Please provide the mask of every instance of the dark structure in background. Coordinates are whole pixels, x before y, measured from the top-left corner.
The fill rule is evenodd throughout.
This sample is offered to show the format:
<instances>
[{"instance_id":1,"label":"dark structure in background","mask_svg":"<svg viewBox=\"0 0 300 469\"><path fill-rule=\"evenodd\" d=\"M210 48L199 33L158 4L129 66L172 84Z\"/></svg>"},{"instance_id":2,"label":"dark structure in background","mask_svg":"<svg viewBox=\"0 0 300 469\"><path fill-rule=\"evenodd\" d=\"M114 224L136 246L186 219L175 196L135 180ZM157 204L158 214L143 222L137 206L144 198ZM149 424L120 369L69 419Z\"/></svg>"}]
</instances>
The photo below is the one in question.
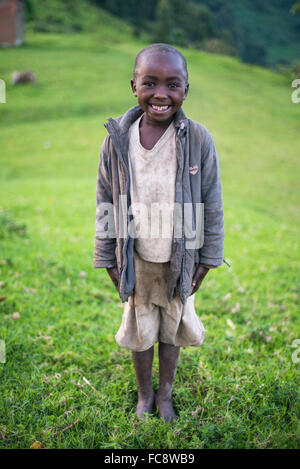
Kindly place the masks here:
<instances>
[{"instance_id":1,"label":"dark structure in background","mask_svg":"<svg viewBox=\"0 0 300 469\"><path fill-rule=\"evenodd\" d=\"M19 0L0 0L0 46L14 46L19 45L23 42L24 38L24 11L23 2Z\"/></svg>"}]
</instances>

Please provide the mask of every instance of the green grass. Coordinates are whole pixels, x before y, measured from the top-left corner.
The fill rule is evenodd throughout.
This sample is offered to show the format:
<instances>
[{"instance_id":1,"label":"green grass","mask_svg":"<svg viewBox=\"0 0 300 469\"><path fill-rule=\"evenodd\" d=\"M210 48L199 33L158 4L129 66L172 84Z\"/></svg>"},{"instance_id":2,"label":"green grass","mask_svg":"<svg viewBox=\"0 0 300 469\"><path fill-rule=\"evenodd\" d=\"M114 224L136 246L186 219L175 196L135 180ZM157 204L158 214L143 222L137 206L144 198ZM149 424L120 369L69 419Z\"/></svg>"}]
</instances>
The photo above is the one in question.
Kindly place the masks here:
<instances>
[{"instance_id":1,"label":"green grass","mask_svg":"<svg viewBox=\"0 0 300 469\"><path fill-rule=\"evenodd\" d=\"M25 46L0 51L0 75L7 83L7 104L0 104L1 183L0 188L0 338L6 342L6 363L1 364L0 446L4 448L29 448L36 439L47 448L299 448L299 364L292 361L293 341L300 338L299 309L299 127L300 105L292 104L290 83L282 76L260 68L247 66L231 58L185 50L190 76L190 93L183 107L188 116L206 125L214 136L221 163L226 227L225 256L233 268L222 267L209 274L196 296L196 308L208 332L203 347L182 349L173 395L179 419L173 427L163 424L156 415L140 423L134 415L137 397L134 373L129 352L117 346L114 339L122 318L122 305L105 271L92 269L95 205L95 186L100 146L105 134L103 124L107 118L119 115L135 103L129 85L135 55L142 46L126 32L119 39L116 30L78 35L64 35L28 33ZM39 85L11 87L9 80L12 70L35 70ZM154 385L158 383L158 364L155 356Z\"/></svg>"}]
</instances>

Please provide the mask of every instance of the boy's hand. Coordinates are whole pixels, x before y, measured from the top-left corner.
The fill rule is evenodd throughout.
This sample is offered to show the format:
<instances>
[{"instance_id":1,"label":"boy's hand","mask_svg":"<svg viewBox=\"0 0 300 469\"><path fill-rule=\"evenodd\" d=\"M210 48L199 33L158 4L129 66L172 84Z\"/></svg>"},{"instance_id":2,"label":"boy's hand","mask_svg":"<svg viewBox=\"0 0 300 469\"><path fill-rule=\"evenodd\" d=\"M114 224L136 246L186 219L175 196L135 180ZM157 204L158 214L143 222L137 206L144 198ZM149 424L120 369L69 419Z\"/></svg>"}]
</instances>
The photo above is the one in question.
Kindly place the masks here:
<instances>
[{"instance_id":1,"label":"boy's hand","mask_svg":"<svg viewBox=\"0 0 300 469\"><path fill-rule=\"evenodd\" d=\"M209 267L207 267L201 264L199 264L196 268L192 281L192 285L193 289L190 296L194 294L199 288L204 278L207 274L209 270Z\"/></svg>"},{"instance_id":2,"label":"boy's hand","mask_svg":"<svg viewBox=\"0 0 300 469\"><path fill-rule=\"evenodd\" d=\"M117 267L113 267L111 268L107 268L106 270L115 286L118 291L119 279L119 275Z\"/></svg>"}]
</instances>

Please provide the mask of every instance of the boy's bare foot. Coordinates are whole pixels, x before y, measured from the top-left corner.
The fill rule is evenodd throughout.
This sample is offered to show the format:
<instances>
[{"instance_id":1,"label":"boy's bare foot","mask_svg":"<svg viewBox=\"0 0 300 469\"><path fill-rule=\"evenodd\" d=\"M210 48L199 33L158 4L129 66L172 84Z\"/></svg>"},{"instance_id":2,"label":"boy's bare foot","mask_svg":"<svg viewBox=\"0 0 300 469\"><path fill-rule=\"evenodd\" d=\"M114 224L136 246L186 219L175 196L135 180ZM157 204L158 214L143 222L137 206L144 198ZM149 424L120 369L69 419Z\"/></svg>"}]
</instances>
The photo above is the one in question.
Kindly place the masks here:
<instances>
[{"instance_id":1,"label":"boy's bare foot","mask_svg":"<svg viewBox=\"0 0 300 469\"><path fill-rule=\"evenodd\" d=\"M177 417L173 407L172 400L171 398L164 398L157 395L155 399L155 402L157 407L159 411L160 416L163 418L166 423L172 423Z\"/></svg>"},{"instance_id":2,"label":"boy's bare foot","mask_svg":"<svg viewBox=\"0 0 300 469\"><path fill-rule=\"evenodd\" d=\"M136 409L136 414L139 418L143 418L143 414L150 414L154 411L155 403L155 395L153 391L152 392L152 393L146 396L143 396L139 395L138 402Z\"/></svg>"}]
</instances>

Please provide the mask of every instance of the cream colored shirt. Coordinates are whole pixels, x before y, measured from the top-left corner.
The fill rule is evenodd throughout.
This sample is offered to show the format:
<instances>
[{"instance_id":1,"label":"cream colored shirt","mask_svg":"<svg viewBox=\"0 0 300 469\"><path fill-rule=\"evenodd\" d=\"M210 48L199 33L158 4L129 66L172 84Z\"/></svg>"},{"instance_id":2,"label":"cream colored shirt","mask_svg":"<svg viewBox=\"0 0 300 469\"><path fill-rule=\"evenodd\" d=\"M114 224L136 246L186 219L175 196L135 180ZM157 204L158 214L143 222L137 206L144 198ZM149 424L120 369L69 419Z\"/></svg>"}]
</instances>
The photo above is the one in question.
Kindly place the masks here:
<instances>
[{"instance_id":1,"label":"cream colored shirt","mask_svg":"<svg viewBox=\"0 0 300 469\"><path fill-rule=\"evenodd\" d=\"M142 116L131 125L129 132L129 167L131 183L130 192L132 213L134 217L130 229L134 229L135 248L141 258L147 261L161 263L170 261L173 233L173 216L175 196L175 181L177 168L176 149L176 133L173 121L151 150L144 149L140 141L139 126Z\"/></svg>"}]
</instances>

